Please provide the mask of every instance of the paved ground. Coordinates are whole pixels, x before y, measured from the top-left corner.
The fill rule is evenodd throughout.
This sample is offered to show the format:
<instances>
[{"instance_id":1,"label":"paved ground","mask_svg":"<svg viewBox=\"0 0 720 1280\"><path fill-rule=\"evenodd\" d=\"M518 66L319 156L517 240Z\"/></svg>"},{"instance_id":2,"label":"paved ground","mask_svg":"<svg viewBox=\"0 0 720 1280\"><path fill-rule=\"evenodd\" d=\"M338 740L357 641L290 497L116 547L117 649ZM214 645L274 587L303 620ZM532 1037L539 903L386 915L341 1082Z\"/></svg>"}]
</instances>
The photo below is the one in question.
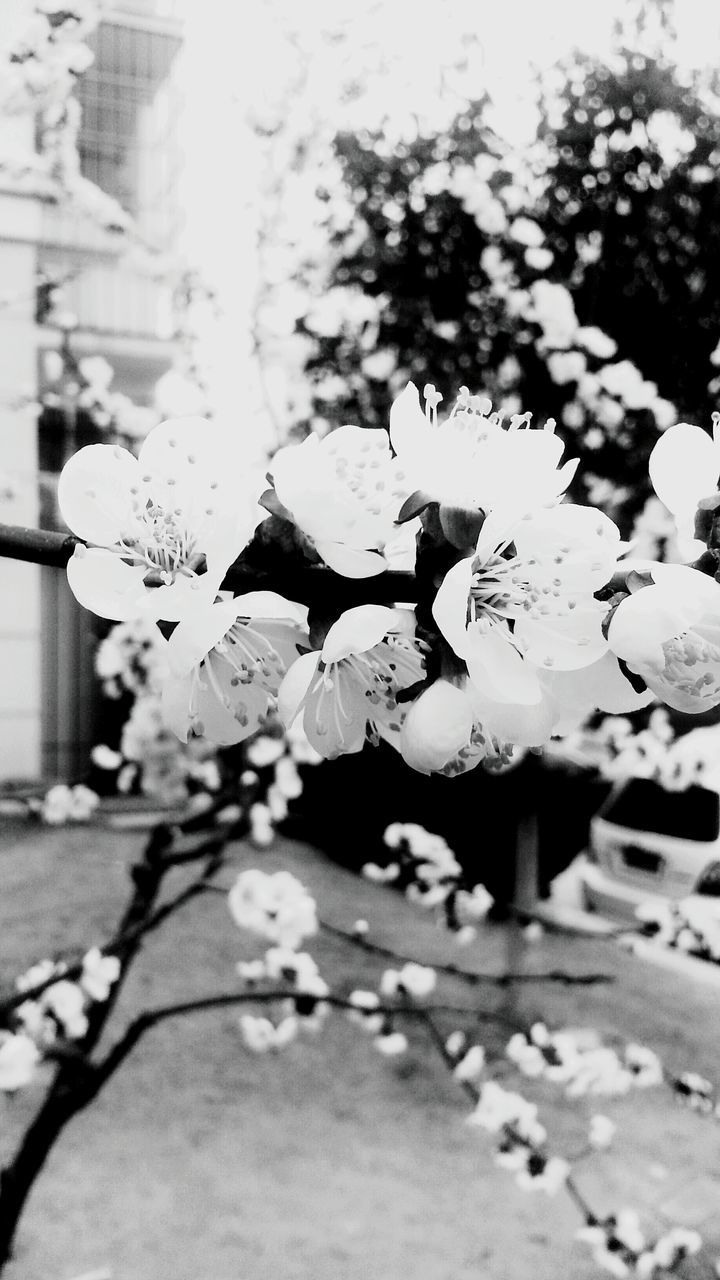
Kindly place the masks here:
<instances>
[{"instance_id":1,"label":"paved ground","mask_svg":"<svg viewBox=\"0 0 720 1280\"><path fill-rule=\"evenodd\" d=\"M92 1110L72 1123L57 1146L29 1204L9 1280L74 1280L90 1272L115 1280L397 1280L411 1274L421 1280L593 1280L598 1270L571 1238L577 1219L565 1196L551 1201L517 1191L510 1175L494 1168L486 1136L464 1125L468 1106L419 1032L406 1058L387 1062L339 1015L314 1039L307 1038L279 1057L252 1058L241 1045L234 1011L159 1027L141 1045ZM348 928L359 915L371 921L372 937L432 963L451 958L476 968L501 972L508 959L537 971L557 964L577 971L602 969L616 976L615 985L590 989L533 987L478 995L447 979L440 995L559 1025L593 1025L615 1042L636 1038L657 1050L672 1070L692 1069L719 1078L720 1036L717 992L627 956L610 943L547 936L518 956L517 938L499 926L486 929L474 947L460 952L425 916L390 892L357 880L305 846L283 843L264 853L236 846L235 864L290 868L315 892L325 921ZM126 868L140 837L92 829L56 832L24 828L6 834L1 848L0 965L4 978L67 942L93 943L109 932L126 893ZM720 1255L718 1152L720 1127L675 1105L663 1089L601 1104L620 1126L615 1149L580 1166L577 1180L601 1213L633 1203L656 1227L671 1219L700 1227ZM197 901L148 946L117 1012L118 1027L142 1006L232 987L235 961L261 952L234 928L220 895ZM562 1105L552 1085L527 1085L560 1152L578 1151L595 1105L587 1100ZM312 949L322 970L340 992L375 981L384 965L325 935ZM29 1091L13 1101L0 1100L0 1155L9 1150L38 1097ZM500 1052L501 1039L483 1028L485 1045Z\"/></svg>"}]
</instances>

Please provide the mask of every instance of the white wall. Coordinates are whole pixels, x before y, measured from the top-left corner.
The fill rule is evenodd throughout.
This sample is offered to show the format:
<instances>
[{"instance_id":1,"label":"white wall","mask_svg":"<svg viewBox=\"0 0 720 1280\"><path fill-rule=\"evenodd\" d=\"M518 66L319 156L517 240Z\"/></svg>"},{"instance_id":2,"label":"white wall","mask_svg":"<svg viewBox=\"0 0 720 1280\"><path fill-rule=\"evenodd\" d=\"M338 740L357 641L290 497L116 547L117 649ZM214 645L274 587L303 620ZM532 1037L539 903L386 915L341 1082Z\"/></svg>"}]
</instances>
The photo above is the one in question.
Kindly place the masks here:
<instances>
[{"instance_id":1,"label":"white wall","mask_svg":"<svg viewBox=\"0 0 720 1280\"><path fill-rule=\"evenodd\" d=\"M19 408L14 402L36 395L37 376L34 301L36 243L39 227L39 204L36 198L0 191L0 468L15 490L13 498L0 500L0 522L36 526L38 519L37 482L38 469L36 415L31 407ZM36 566L0 558L0 780L39 776L41 756L40 569Z\"/></svg>"}]
</instances>

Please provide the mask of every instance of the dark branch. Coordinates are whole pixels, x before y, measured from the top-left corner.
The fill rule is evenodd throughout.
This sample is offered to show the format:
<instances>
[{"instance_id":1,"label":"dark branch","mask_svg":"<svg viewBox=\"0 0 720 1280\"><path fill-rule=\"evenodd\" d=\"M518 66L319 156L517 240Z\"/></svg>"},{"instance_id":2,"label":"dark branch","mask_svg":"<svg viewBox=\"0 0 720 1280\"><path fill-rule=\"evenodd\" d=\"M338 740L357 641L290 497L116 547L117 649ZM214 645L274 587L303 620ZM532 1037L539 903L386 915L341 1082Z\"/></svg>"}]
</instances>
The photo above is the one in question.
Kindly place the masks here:
<instances>
[{"instance_id":1,"label":"dark branch","mask_svg":"<svg viewBox=\"0 0 720 1280\"><path fill-rule=\"evenodd\" d=\"M492 974L465 970L454 964L438 964L432 963L430 967L436 971L462 980L472 985L492 984L503 987L516 983L553 982L569 985L588 986L615 982L613 975L599 973L573 974L560 969L537 973L512 973ZM376 943L371 942L363 935L347 932L322 920L319 927L327 933L350 943L367 952L402 963L418 963L417 958Z\"/></svg>"},{"instance_id":2,"label":"dark branch","mask_svg":"<svg viewBox=\"0 0 720 1280\"><path fill-rule=\"evenodd\" d=\"M287 569L273 567L272 572L260 570L253 566L237 562L229 569L222 587L239 593L270 587L286 597L311 606L332 598L341 605L369 603L391 603L397 600L413 601L416 597L417 586L414 574L391 570L371 579L347 579L323 566L291 564ZM39 564L64 567L72 556L76 546L85 544L73 535L0 524L0 556Z\"/></svg>"}]
</instances>

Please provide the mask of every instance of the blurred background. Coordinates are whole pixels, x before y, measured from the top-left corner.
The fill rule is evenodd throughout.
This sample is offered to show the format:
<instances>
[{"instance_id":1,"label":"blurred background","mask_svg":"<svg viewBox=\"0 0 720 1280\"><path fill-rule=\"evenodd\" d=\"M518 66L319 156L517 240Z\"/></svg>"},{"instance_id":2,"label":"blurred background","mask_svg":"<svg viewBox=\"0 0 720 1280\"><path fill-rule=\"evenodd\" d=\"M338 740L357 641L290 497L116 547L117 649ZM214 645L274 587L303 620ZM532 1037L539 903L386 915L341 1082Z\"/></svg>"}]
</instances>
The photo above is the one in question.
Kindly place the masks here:
<instances>
[{"instance_id":1,"label":"blurred background","mask_svg":"<svg viewBox=\"0 0 720 1280\"><path fill-rule=\"evenodd\" d=\"M56 477L69 454L85 443L111 440L133 448L162 416L198 412L226 420L244 443L249 468L260 470L277 445L348 422L386 425L389 405L407 380L436 383L449 407L459 384L487 393L499 409L556 418L569 455L582 459L576 497L591 500L617 520L638 556L675 557L674 526L647 483L647 457L661 430L681 419L708 424L720 387L720 81L720 14L701 0L625 0L589 7L568 0L430 3L420 8L403 0L295 4L266 0L247 15L220 0L4 1L0 65L0 520L58 528ZM82 777L107 712L93 669L103 626L78 610L58 571L4 561L0 563L0 781Z\"/></svg>"}]
</instances>

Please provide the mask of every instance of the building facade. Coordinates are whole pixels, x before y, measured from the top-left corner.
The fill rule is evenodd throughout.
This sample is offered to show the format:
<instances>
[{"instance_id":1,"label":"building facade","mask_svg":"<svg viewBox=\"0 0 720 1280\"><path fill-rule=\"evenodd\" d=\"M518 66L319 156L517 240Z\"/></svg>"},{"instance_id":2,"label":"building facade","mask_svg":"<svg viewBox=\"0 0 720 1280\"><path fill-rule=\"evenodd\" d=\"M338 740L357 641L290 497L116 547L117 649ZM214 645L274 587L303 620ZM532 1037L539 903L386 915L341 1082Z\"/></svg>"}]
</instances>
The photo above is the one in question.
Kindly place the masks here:
<instances>
[{"instance_id":1,"label":"building facade","mask_svg":"<svg viewBox=\"0 0 720 1280\"><path fill-rule=\"evenodd\" d=\"M178 91L174 70L184 34L178 4L162 0L127 0L104 8L98 28L88 41L96 58L76 88L83 114L77 142L82 174L130 213L140 249L130 253L127 236L102 228L91 215L63 206L0 170L0 468L0 519L8 523L60 528L55 497L58 471L76 447L97 437L73 401L73 386L67 382L53 410L38 412L37 405L50 389L48 352L71 349L73 357L103 356L116 370L112 386L140 405L151 403L155 382L170 366L174 354L172 289L166 265L179 232L178 183L182 156L177 135ZM76 606L61 572L0 559L0 781L79 777L86 766L89 748L98 738L92 665L97 636L92 619ZM2 127L15 131L18 143L33 147L33 121L15 117ZM64 281L52 307L44 305L48 281Z\"/></svg>"}]
</instances>

